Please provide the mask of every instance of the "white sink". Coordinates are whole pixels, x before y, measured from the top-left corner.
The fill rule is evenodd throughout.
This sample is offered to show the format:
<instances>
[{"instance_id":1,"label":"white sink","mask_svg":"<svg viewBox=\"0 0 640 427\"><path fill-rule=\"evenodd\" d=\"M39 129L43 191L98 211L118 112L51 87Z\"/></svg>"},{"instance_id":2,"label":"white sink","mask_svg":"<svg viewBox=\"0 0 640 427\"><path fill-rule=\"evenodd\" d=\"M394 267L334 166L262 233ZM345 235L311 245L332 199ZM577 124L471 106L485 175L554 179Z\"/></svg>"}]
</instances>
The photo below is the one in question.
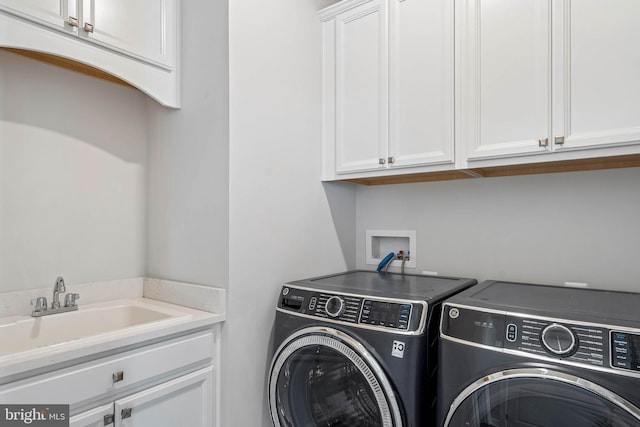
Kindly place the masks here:
<instances>
[{"instance_id":1,"label":"white sink","mask_svg":"<svg viewBox=\"0 0 640 427\"><path fill-rule=\"evenodd\" d=\"M15 354L39 350L45 350L66 343L90 340L114 333L163 325L167 323L189 319L191 315L181 311L151 304L147 304L139 300L123 300L107 303L93 304L85 307L81 306L77 311L48 315L40 317L26 317L0 319L0 358Z\"/></svg>"}]
</instances>

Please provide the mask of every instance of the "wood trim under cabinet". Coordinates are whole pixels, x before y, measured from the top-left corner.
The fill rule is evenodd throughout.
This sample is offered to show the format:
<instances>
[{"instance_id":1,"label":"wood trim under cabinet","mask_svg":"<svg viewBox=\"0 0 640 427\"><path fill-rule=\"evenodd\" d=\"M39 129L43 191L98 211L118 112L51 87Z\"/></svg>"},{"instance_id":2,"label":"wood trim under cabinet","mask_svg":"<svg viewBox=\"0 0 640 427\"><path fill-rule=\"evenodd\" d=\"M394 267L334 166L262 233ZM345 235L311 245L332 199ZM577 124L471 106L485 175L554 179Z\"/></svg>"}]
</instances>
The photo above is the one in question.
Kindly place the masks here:
<instances>
[{"instance_id":1,"label":"wood trim under cabinet","mask_svg":"<svg viewBox=\"0 0 640 427\"><path fill-rule=\"evenodd\" d=\"M0 47L0 49L19 55L56 66L104 80L114 83L129 87L135 87L116 77L97 68L78 62L62 57L41 52L28 50L4 47Z\"/></svg>"},{"instance_id":2,"label":"wood trim under cabinet","mask_svg":"<svg viewBox=\"0 0 640 427\"><path fill-rule=\"evenodd\" d=\"M384 176L350 179L346 179L342 181L369 186L374 185L396 184L435 181L463 179L471 178L475 177L462 170L453 170L451 171L447 171L411 174L388 176Z\"/></svg>"},{"instance_id":3,"label":"wood trim under cabinet","mask_svg":"<svg viewBox=\"0 0 640 427\"><path fill-rule=\"evenodd\" d=\"M566 172L636 167L640 166L640 154L605 157L548 162L494 167L472 168L469 170L477 174L481 177L491 177L510 176L534 174Z\"/></svg>"},{"instance_id":4,"label":"wood trim under cabinet","mask_svg":"<svg viewBox=\"0 0 640 427\"><path fill-rule=\"evenodd\" d=\"M412 174L351 179L345 179L341 181L370 186L375 185L380 185L425 182L474 178L482 178L538 174L594 170L636 167L640 167L640 153L631 155L617 156L548 162L493 167L471 168L467 170L458 170L439 172L432 172Z\"/></svg>"}]
</instances>

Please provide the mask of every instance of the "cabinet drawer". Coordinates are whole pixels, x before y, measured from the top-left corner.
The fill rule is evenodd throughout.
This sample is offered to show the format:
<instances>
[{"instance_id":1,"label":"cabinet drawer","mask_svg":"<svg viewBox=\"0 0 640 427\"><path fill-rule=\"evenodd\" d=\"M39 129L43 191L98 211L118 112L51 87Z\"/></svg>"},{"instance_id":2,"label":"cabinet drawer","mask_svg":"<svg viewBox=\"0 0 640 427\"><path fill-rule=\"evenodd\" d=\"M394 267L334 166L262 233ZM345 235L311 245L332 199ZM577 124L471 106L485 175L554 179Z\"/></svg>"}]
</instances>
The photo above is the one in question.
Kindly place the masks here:
<instances>
[{"instance_id":1,"label":"cabinet drawer","mask_svg":"<svg viewBox=\"0 0 640 427\"><path fill-rule=\"evenodd\" d=\"M102 358L71 367L30 378L0 387L0 404L11 404L37 403L44 404L68 404L73 405L83 401L94 399L108 393L113 394L128 388L162 379L199 364L212 363L213 335L211 331L207 331Z\"/></svg>"}]
</instances>

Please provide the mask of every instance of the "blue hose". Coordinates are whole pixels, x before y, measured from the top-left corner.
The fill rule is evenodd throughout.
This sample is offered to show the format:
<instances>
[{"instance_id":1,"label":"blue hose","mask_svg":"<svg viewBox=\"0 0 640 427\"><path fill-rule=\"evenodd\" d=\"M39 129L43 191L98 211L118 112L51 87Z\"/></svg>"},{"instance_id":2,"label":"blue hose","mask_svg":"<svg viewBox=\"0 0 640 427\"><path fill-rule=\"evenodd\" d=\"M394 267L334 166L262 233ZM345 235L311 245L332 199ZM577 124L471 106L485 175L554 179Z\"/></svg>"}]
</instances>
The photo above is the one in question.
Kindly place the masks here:
<instances>
[{"instance_id":1,"label":"blue hose","mask_svg":"<svg viewBox=\"0 0 640 427\"><path fill-rule=\"evenodd\" d=\"M388 254L379 264L376 271L380 273L385 266L385 265L391 262L395 257L395 253L392 252Z\"/></svg>"}]
</instances>

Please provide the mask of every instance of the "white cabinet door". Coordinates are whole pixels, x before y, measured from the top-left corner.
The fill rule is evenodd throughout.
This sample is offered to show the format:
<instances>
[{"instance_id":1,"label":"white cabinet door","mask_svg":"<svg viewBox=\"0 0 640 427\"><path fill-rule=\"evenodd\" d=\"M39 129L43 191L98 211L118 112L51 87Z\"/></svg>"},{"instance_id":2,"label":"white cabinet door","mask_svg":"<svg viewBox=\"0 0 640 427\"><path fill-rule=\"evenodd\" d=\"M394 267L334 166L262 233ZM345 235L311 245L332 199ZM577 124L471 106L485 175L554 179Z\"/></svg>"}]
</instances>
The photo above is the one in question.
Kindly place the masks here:
<instances>
[{"instance_id":1,"label":"white cabinet door","mask_svg":"<svg viewBox=\"0 0 640 427\"><path fill-rule=\"evenodd\" d=\"M387 66L386 6L384 1L373 0L338 15L333 23L335 27L335 150L336 173L341 173L375 169L381 167L381 161L386 162L388 137Z\"/></svg>"},{"instance_id":2,"label":"white cabinet door","mask_svg":"<svg viewBox=\"0 0 640 427\"><path fill-rule=\"evenodd\" d=\"M50 26L70 32L77 32L77 28L67 23L68 20L78 19L77 10L77 0L0 0L0 9L44 25Z\"/></svg>"},{"instance_id":3,"label":"white cabinet door","mask_svg":"<svg viewBox=\"0 0 640 427\"><path fill-rule=\"evenodd\" d=\"M414 166L454 162L454 131L453 44L454 40L453 17L453 2L448 0L389 0L390 85L389 89L390 115L389 156L393 167Z\"/></svg>"},{"instance_id":4,"label":"white cabinet door","mask_svg":"<svg viewBox=\"0 0 640 427\"><path fill-rule=\"evenodd\" d=\"M551 133L551 13L549 0L529 0L523 1L501 0L484 1L476 0L462 0L458 5L456 28L459 45L458 70L460 125L460 136L468 151L469 160L549 152L550 146L548 139Z\"/></svg>"},{"instance_id":5,"label":"white cabinet door","mask_svg":"<svg viewBox=\"0 0 640 427\"><path fill-rule=\"evenodd\" d=\"M69 421L69 427L99 427L112 426L113 424L114 404L108 404L84 412L71 417Z\"/></svg>"},{"instance_id":6,"label":"white cabinet door","mask_svg":"<svg viewBox=\"0 0 640 427\"><path fill-rule=\"evenodd\" d=\"M80 0L82 4L82 18L80 35L92 41L141 59L167 67L171 67L174 61L172 41L169 35L176 32L176 0Z\"/></svg>"},{"instance_id":7,"label":"white cabinet door","mask_svg":"<svg viewBox=\"0 0 640 427\"><path fill-rule=\"evenodd\" d=\"M115 427L151 426L158 427L173 427L178 426L201 427L211 427L213 422L212 411L213 393L212 389L213 377L213 368L209 367L116 401L115 405Z\"/></svg>"},{"instance_id":8,"label":"white cabinet door","mask_svg":"<svg viewBox=\"0 0 640 427\"><path fill-rule=\"evenodd\" d=\"M564 144L556 144L556 150L565 150L594 147L602 147L640 142L640 50L637 45L640 40L640 0L563 0L555 2L554 51L554 137L564 137Z\"/></svg>"}]
</instances>

